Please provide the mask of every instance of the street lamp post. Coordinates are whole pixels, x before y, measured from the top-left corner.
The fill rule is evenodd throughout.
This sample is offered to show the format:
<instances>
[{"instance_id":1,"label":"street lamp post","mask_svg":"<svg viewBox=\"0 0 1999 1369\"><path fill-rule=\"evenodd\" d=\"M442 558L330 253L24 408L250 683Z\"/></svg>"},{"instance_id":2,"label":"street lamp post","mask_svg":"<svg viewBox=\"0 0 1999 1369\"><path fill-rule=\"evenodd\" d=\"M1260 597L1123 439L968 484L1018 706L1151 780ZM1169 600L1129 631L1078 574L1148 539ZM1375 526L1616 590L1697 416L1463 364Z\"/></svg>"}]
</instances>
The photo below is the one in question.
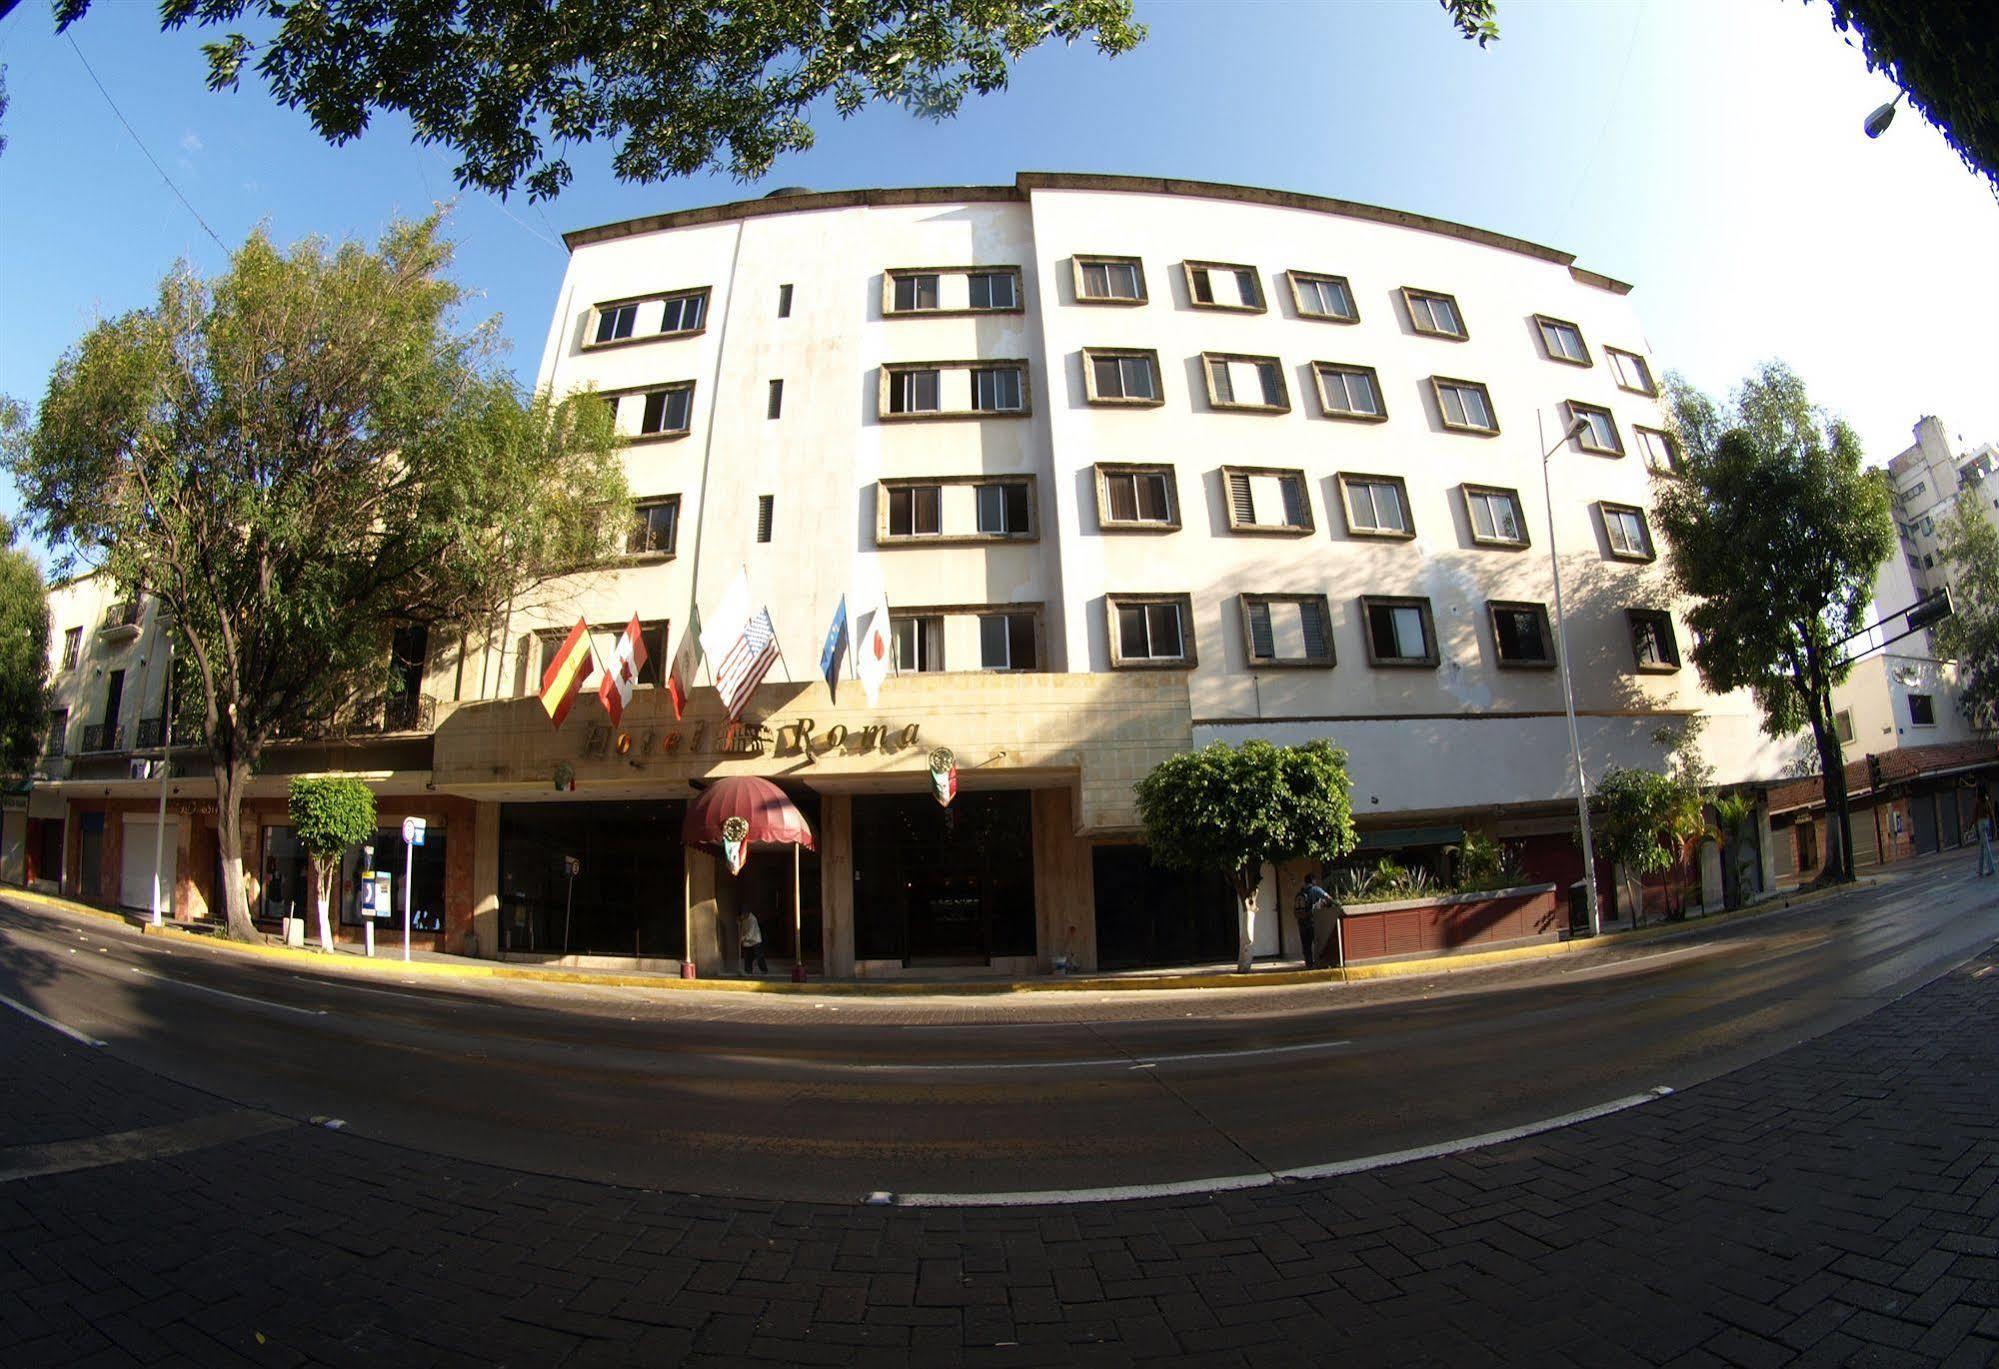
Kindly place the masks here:
<instances>
[{"instance_id":1,"label":"street lamp post","mask_svg":"<svg viewBox=\"0 0 1999 1369\"><path fill-rule=\"evenodd\" d=\"M1541 457L1558 642L1558 656L1577 792L1577 805L1582 844L1590 936L1601 933L1601 915L1587 803L1586 782L1573 695L1548 463L1555 451L1578 435L1588 424L1578 417ZM1537 409L1537 432L1545 440L1545 429Z\"/></svg>"},{"instance_id":2,"label":"street lamp post","mask_svg":"<svg viewBox=\"0 0 1999 1369\"><path fill-rule=\"evenodd\" d=\"M161 775L155 835L150 922L155 927L163 925L161 874L169 781L171 769L172 679L172 630L161 609L156 608L160 630L165 639L165 681L162 691L162 740ZM172 891L166 891L170 900Z\"/></svg>"}]
</instances>

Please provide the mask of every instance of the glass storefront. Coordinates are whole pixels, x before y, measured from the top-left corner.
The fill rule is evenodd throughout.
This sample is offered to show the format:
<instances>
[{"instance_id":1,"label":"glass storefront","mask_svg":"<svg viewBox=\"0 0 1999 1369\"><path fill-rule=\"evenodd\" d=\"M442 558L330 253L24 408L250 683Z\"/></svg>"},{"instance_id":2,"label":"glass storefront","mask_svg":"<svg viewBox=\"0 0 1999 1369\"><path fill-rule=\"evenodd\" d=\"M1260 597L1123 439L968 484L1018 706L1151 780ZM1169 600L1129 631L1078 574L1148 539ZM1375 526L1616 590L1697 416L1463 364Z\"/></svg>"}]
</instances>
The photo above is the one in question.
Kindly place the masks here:
<instances>
[{"instance_id":1,"label":"glass storefront","mask_svg":"<svg viewBox=\"0 0 1999 1369\"><path fill-rule=\"evenodd\" d=\"M1143 845L1102 845L1092 848L1094 898L1099 964L1104 970L1234 961L1238 934L1235 896L1226 878L1218 874L1195 876L1157 866ZM1276 909L1279 916L1290 916L1289 909ZM1259 919L1273 915L1263 910Z\"/></svg>"},{"instance_id":2,"label":"glass storefront","mask_svg":"<svg viewBox=\"0 0 1999 1369\"><path fill-rule=\"evenodd\" d=\"M447 832L434 821L427 824L423 843L413 849L410 891L410 926L413 933L441 933L444 929L444 911ZM390 897L386 915L374 919L379 933L390 930L400 932L403 919L406 852L399 823L379 828L373 843L374 872L388 876ZM340 919L342 926L359 927L364 920L361 911L362 850L355 846L342 857Z\"/></svg>"},{"instance_id":3,"label":"glass storefront","mask_svg":"<svg viewBox=\"0 0 1999 1369\"><path fill-rule=\"evenodd\" d=\"M860 960L898 960L907 965L984 964L995 958L1036 954L1032 805L1027 791L960 793L950 809L941 808L930 795L857 795L852 801L855 955Z\"/></svg>"},{"instance_id":4,"label":"glass storefront","mask_svg":"<svg viewBox=\"0 0 1999 1369\"><path fill-rule=\"evenodd\" d=\"M304 918L314 914L308 859L292 828L288 826L265 826L262 835L263 869L261 894L255 916L262 919Z\"/></svg>"},{"instance_id":5,"label":"glass storefront","mask_svg":"<svg viewBox=\"0 0 1999 1369\"><path fill-rule=\"evenodd\" d=\"M680 834L685 802L676 801L562 802L504 805L501 812L499 866L501 945L504 951L557 955L565 953L680 958L685 944L684 852ZM566 858L575 858L577 871L572 881L567 871Z\"/></svg>"}]
</instances>

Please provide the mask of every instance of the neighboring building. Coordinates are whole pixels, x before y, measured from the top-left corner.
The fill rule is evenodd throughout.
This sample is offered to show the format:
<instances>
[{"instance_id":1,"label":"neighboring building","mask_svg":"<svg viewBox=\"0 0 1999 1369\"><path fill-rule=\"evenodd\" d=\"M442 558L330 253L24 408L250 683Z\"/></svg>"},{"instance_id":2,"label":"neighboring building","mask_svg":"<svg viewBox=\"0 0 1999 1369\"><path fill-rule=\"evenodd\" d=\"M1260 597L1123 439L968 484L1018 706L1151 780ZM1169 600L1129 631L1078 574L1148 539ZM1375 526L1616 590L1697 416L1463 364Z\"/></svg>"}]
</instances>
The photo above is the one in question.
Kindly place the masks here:
<instances>
[{"instance_id":1,"label":"neighboring building","mask_svg":"<svg viewBox=\"0 0 1999 1369\"><path fill-rule=\"evenodd\" d=\"M1856 867L1872 866L1976 844L1971 818L1980 789L1999 804L1999 742L1979 740L1901 746L1848 762L1845 768ZM1768 793L1772 851L1779 882L1808 882L1822 872L1828 850L1827 817L1818 775L1775 786Z\"/></svg>"},{"instance_id":2,"label":"neighboring building","mask_svg":"<svg viewBox=\"0 0 1999 1369\"><path fill-rule=\"evenodd\" d=\"M1228 958L1234 911L1221 889L1158 872L1139 844L1131 784L1165 756L1211 740L1332 738L1349 750L1365 853L1428 862L1472 828L1517 842L1530 878L1561 885L1580 872L1546 536L1553 519L1588 769L1661 763L1660 726L1706 715L1705 748L1724 782L1769 780L1783 767L1748 698L1703 691L1653 543L1648 465L1672 460L1648 351L1626 288L1545 247L1416 215L1284 192L1123 177L1023 174L1012 186L787 194L577 231L538 380L561 393L591 386L614 405L639 510L625 559L541 589L495 632L405 648L427 701L403 738L287 749L259 781L280 796L286 768L368 769L390 814L423 813L450 843L435 859L440 948L489 955L590 954L721 967L736 906L758 909L777 955L791 953L791 862L759 855L736 880L677 840L685 800L704 777L751 772L779 780L815 826L819 848L803 861L804 954L838 976L973 965L1001 973ZM658 683L695 602L709 613L743 568L787 656L732 732L705 687L677 722ZM532 697L548 657L580 615L606 646L635 613L649 645L640 693L615 733L587 695L557 731ZM871 711L851 680L831 699L816 667L836 601L861 612L885 590L899 672ZM280 797L256 824L260 897L289 877ZM1290 953L1290 870L1267 872L1260 953ZM956 753L963 789L947 814L931 797L926 756L939 745ZM1575 416L1590 428L1553 455L1553 507L1542 497L1540 454ZM142 803L143 782L125 780L92 801Z\"/></svg>"}]
</instances>

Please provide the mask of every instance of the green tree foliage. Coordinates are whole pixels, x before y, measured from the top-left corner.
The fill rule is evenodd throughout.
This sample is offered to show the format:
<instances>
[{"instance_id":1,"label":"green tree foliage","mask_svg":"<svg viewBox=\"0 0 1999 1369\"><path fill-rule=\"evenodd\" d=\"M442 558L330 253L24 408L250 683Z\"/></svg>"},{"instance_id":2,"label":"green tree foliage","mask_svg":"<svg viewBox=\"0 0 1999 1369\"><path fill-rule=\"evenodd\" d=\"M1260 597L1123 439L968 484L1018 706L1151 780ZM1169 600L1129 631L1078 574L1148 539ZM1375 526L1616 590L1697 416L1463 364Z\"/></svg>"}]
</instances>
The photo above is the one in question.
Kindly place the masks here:
<instances>
[{"instance_id":1,"label":"green tree foliage","mask_svg":"<svg viewBox=\"0 0 1999 1369\"><path fill-rule=\"evenodd\" d=\"M1826 0L1835 27L1843 33L1858 34L1868 69L1887 73L1928 121L1939 129L1965 162L1999 192L1999 23L1988 0Z\"/></svg>"},{"instance_id":2,"label":"green tree foliage","mask_svg":"<svg viewBox=\"0 0 1999 1369\"><path fill-rule=\"evenodd\" d=\"M1345 753L1323 739L1284 748L1253 739L1236 747L1221 742L1165 760L1135 786L1146 839L1154 860L1172 869L1226 875L1237 898L1239 915L1239 970L1249 970L1262 865L1301 856L1325 865L1345 855L1355 844Z\"/></svg>"},{"instance_id":3,"label":"green tree foliage","mask_svg":"<svg viewBox=\"0 0 1999 1369\"><path fill-rule=\"evenodd\" d=\"M363 780L349 776L299 777L290 780L287 798L288 817L299 844L313 857L320 933L323 950L333 950L329 910L334 880L346 850L373 839L376 831L375 797Z\"/></svg>"},{"instance_id":4,"label":"green tree foliage","mask_svg":"<svg viewBox=\"0 0 1999 1369\"><path fill-rule=\"evenodd\" d=\"M1751 833L1757 807L1753 799L1739 793L1717 795L1711 803L1722 853L1724 907L1731 910L1741 906L1756 856Z\"/></svg>"},{"instance_id":5,"label":"green tree foliage","mask_svg":"<svg viewBox=\"0 0 1999 1369\"><path fill-rule=\"evenodd\" d=\"M1970 492L1960 492L1952 512L1941 525L1941 551L1953 579L1953 615L1941 621L1935 629L1939 649L1958 662L1961 705L1967 719L1977 726L1992 727L1999 718L1999 530Z\"/></svg>"},{"instance_id":6,"label":"green tree foliage","mask_svg":"<svg viewBox=\"0 0 1999 1369\"><path fill-rule=\"evenodd\" d=\"M47 659L49 647L49 615L43 574L32 557L13 545L15 528L4 518L0 518L0 775L26 773L41 754L47 726Z\"/></svg>"},{"instance_id":7,"label":"green tree foliage","mask_svg":"<svg viewBox=\"0 0 1999 1369\"><path fill-rule=\"evenodd\" d=\"M1107 58L1124 53L1144 39L1127 0L639 0L313 0L159 0L163 28L194 27L217 36L205 45L211 89L234 89L251 66L282 106L305 111L319 135L338 145L360 136L378 112L406 115L419 142L445 145L458 156L457 182L504 194L522 185L536 199L557 195L573 176L567 159L545 146L614 141L613 169L621 180L644 183L716 169L746 180L763 176L779 155L812 147L809 107L825 98L843 118L876 101L896 103L931 118L954 116L968 96L1004 90L1011 64L1051 39L1090 42ZM82 17L93 0L56 0L59 32Z\"/></svg>"},{"instance_id":8,"label":"green tree foliage","mask_svg":"<svg viewBox=\"0 0 1999 1369\"><path fill-rule=\"evenodd\" d=\"M1591 798L1592 837L1599 851L1623 871L1631 897L1633 926L1643 921L1643 877L1669 870L1678 859L1686 833L1689 797L1685 786L1671 774L1612 766L1597 784ZM1698 814L1699 799L1693 796L1693 811Z\"/></svg>"},{"instance_id":9,"label":"green tree foliage","mask_svg":"<svg viewBox=\"0 0 1999 1369\"><path fill-rule=\"evenodd\" d=\"M1500 36L1496 15L1496 0L1438 0L1439 6L1448 13L1453 24L1467 40L1476 41L1481 48Z\"/></svg>"},{"instance_id":10,"label":"green tree foliage","mask_svg":"<svg viewBox=\"0 0 1999 1369\"><path fill-rule=\"evenodd\" d=\"M268 742L326 721L388 686L391 636L401 626L482 624L513 592L611 553L630 511L608 407L593 399L523 398L495 358L491 324L461 331L454 319L462 293L444 277L450 251L432 220L391 225L377 248L306 241L283 253L258 234L235 254L227 274L205 281L183 266L164 281L154 305L99 324L61 359L33 421L14 405L0 422L0 444L35 523L66 561L89 560L161 600L172 615L175 653L195 670L217 790L225 904L232 935L254 936L241 878L240 798Z\"/></svg>"},{"instance_id":11,"label":"green tree foliage","mask_svg":"<svg viewBox=\"0 0 1999 1369\"><path fill-rule=\"evenodd\" d=\"M1684 615L1694 637L1691 656L1710 690L1751 689L1762 709L1766 733L1781 738L1809 726L1820 763L1828 812L1836 815L1839 849L1826 865L1828 878L1853 878L1850 831L1842 758L1832 722L1831 689L1849 672L1838 642L1862 626L1876 571L1897 543L1884 473L1862 469L1860 443L1848 425L1813 408L1801 380L1780 363L1770 363L1741 385L1726 411L1677 376L1669 377L1668 400L1684 457L1677 471L1655 476L1655 514L1668 547L1668 565L1677 591L1692 601Z\"/></svg>"}]
</instances>

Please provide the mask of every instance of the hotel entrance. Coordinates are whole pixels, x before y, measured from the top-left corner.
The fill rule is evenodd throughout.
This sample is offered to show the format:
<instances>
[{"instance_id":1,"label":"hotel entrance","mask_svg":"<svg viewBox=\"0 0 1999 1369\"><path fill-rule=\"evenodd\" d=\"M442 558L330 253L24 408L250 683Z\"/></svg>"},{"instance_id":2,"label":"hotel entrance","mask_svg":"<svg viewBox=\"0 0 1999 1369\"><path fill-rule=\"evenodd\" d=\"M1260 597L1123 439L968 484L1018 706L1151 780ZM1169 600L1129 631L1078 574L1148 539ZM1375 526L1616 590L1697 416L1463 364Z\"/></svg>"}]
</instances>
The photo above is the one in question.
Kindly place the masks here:
<instances>
[{"instance_id":1,"label":"hotel entrance","mask_svg":"<svg viewBox=\"0 0 1999 1369\"><path fill-rule=\"evenodd\" d=\"M1001 957L1030 957L1036 954L1032 797L1025 791L961 792L950 809L941 808L930 795L857 795L852 802L855 959L897 961L908 967L985 965Z\"/></svg>"}]
</instances>

